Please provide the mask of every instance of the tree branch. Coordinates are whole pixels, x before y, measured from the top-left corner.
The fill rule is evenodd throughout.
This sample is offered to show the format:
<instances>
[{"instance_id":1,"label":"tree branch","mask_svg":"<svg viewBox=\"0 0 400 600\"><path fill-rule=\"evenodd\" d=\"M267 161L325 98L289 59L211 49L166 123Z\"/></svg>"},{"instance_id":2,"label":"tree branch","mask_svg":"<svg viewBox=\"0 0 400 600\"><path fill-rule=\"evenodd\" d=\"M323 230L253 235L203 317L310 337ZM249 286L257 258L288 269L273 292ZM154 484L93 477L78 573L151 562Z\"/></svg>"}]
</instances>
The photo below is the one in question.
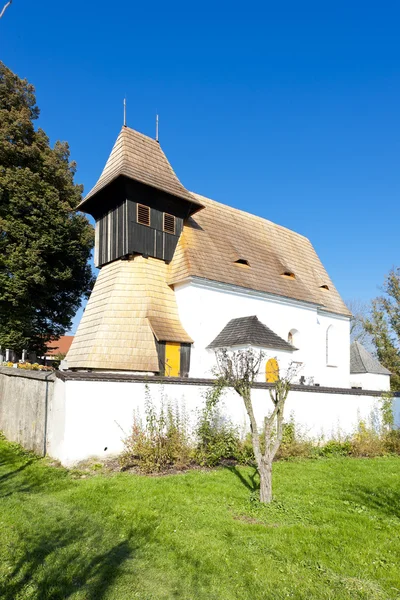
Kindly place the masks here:
<instances>
[{"instance_id":1,"label":"tree branch","mask_svg":"<svg viewBox=\"0 0 400 600\"><path fill-rule=\"evenodd\" d=\"M2 18L7 8L12 4L12 0L9 0L4 6L0 14L0 18Z\"/></svg>"}]
</instances>

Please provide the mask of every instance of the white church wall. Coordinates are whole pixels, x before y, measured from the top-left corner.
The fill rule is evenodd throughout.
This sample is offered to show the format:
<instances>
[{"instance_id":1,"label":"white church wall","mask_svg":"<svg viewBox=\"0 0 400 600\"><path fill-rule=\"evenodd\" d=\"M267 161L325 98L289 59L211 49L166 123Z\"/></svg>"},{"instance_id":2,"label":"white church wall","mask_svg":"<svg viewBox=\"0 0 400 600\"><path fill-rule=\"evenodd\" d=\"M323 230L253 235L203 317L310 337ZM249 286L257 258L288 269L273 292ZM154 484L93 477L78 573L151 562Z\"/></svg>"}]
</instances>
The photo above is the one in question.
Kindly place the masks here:
<instances>
[{"instance_id":1,"label":"white church wall","mask_svg":"<svg viewBox=\"0 0 400 600\"><path fill-rule=\"evenodd\" d=\"M215 364L214 352L205 349L231 319L254 315L283 339L287 341L290 330L296 330L299 350L292 353L292 359L303 363L302 374L307 380L311 379L323 386L349 387L350 342L350 323L347 317L318 311L316 306L292 300L214 282L193 279L190 283L175 285L175 293L182 325L195 342L192 347L190 377L210 377ZM326 338L328 327L332 327L335 333L332 364L327 365L326 346ZM270 357L279 357L279 352L270 350ZM281 355L285 362L287 352Z\"/></svg>"},{"instance_id":2,"label":"white church wall","mask_svg":"<svg viewBox=\"0 0 400 600\"><path fill-rule=\"evenodd\" d=\"M162 399L184 406L193 425L196 421L196 416L204 404L204 396L208 387L203 385L146 383L139 381L112 381L70 380L62 381L58 379L56 385L55 402L49 424L49 435L48 454L68 466L91 457L104 457L120 453L123 448L123 440L130 432L135 412L144 415L146 384L154 405L159 406ZM344 435L352 433L360 418L368 419L377 406L378 398L373 396L353 394L300 391L292 390L289 396L286 409L286 420L292 416L301 429L308 437L317 439L323 436L327 439L340 433ZM243 432L248 429L248 420L241 398L232 390L227 390L221 400L224 411ZM253 394L255 412L259 422L271 406L268 389L254 389Z\"/></svg>"}]
</instances>

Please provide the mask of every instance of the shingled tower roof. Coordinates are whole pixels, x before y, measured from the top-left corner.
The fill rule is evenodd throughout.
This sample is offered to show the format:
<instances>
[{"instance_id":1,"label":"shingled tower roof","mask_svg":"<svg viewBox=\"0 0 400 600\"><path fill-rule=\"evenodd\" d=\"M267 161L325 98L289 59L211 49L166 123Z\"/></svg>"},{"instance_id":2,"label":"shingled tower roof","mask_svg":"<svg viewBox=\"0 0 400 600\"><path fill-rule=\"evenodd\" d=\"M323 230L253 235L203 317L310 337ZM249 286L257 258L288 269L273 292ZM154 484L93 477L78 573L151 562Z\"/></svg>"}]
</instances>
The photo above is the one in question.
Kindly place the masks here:
<instances>
[{"instance_id":1,"label":"shingled tower roof","mask_svg":"<svg viewBox=\"0 0 400 600\"><path fill-rule=\"evenodd\" d=\"M184 200L188 201L194 205L194 211L200 210L203 206L182 184L176 175L160 145L157 141L128 127L123 126L98 181L79 205L78 209L85 210L87 202L113 181L120 176L124 176Z\"/></svg>"}]
</instances>

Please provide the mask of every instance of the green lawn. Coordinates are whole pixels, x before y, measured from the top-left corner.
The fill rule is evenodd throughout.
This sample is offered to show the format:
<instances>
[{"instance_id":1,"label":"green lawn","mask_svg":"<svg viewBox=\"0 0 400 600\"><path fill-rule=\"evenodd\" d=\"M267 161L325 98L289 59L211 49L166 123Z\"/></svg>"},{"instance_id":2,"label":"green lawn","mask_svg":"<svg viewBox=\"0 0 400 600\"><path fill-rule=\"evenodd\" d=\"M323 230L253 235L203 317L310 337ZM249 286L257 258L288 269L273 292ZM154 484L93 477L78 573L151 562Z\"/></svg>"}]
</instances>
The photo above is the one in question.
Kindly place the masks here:
<instances>
[{"instance_id":1,"label":"green lawn","mask_svg":"<svg viewBox=\"0 0 400 600\"><path fill-rule=\"evenodd\" d=\"M162 477L147 477L128 474L98 474L84 478L78 473L50 466L46 459L38 459L1 440L0 447L0 598L7 600L30 599L146 600L155 599L318 599L400 599L400 458L358 459L328 459L278 463L274 466L276 499L270 507L262 507L254 500L256 480L252 468L197 471Z\"/></svg>"}]
</instances>

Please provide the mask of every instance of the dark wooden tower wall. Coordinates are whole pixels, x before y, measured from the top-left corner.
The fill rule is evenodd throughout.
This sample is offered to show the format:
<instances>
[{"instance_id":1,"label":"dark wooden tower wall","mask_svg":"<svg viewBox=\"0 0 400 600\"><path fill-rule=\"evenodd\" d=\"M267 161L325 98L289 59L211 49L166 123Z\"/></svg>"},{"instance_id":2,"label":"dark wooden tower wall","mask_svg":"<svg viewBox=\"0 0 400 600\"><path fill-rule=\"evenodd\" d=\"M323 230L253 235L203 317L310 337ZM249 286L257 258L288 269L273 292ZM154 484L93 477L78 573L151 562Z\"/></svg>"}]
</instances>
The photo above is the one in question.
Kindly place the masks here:
<instances>
[{"instance_id":1,"label":"dark wooden tower wall","mask_svg":"<svg viewBox=\"0 0 400 600\"><path fill-rule=\"evenodd\" d=\"M167 261L172 260L183 226L184 219L187 215L187 204L176 198L134 182L126 181L124 186L120 184L114 187L114 193L109 196L110 201L98 204L94 216L96 220L96 238L95 261L96 266L100 267L114 260L133 254L139 254ZM146 223L146 213L147 208L148 220Z\"/></svg>"}]
</instances>

